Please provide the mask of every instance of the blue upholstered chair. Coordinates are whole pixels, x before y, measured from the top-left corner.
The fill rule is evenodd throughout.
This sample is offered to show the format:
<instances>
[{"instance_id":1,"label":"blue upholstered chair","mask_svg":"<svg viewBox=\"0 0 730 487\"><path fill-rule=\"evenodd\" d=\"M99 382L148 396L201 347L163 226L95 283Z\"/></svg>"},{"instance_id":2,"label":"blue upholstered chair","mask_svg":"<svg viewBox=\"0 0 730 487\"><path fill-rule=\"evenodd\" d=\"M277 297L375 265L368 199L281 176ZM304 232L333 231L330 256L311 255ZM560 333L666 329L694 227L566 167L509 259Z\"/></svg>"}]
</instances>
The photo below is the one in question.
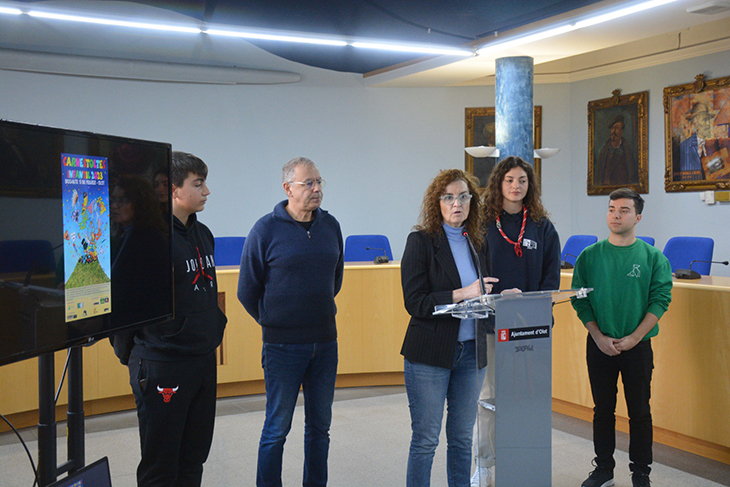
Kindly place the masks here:
<instances>
[{"instance_id":1,"label":"blue upholstered chair","mask_svg":"<svg viewBox=\"0 0 730 487\"><path fill-rule=\"evenodd\" d=\"M389 241L387 237L383 235L352 235L347 237L345 242L344 257L345 261L373 262L376 257L386 255L390 261L393 257Z\"/></svg>"},{"instance_id":2,"label":"blue upholstered chair","mask_svg":"<svg viewBox=\"0 0 730 487\"><path fill-rule=\"evenodd\" d=\"M598 238L592 235L572 235L566 241L561 254L561 261L565 264L570 264L569 266L563 265L563 267L571 268L575 265L575 261L578 255L587 247L597 242Z\"/></svg>"},{"instance_id":3,"label":"blue upholstered chair","mask_svg":"<svg viewBox=\"0 0 730 487\"><path fill-rule=\"evenodd\" d=\"M635 237L644 241L650 245L653 246L655 245L655 240L653 237L641 236L639 236Z\"/></svg>"},{"instance_id":4,"label":"blue upholstered chair","mask_svg":"<svg viewBox=\"0 0 730 487\"><path fill-rule=\"evenodd\" d=\"M10 240L6 241L0 241L0 274L20 272L26 272L32 269L34 273L42 273L55 272L56 264L52 244L46 240Z\"/></svg>"},{"instance_id":5,"label":"blue upholstered chair","mask_svg":"<svg viewBox=\"0 0 730 487\"><path fill-rule=\"evenodd\" d=\"M689 269L690 263L695 260L699 260L708 261L712 260L714 247L714 240L706 237L672 237L667 242L664 248L663 252L670 262L672 273L679 269ZM699 263L692 264L692 270L697 272L702 275L710 275L711 263Z\"/></svg>"},{"instance_id":6,"label":"blue upholstered chair","mask_svg":"<svg viewBox=\"0 0 730 487\"><path fill-rule=\"evenodd\" d=\"M214 257L216 266L229 265L240 265L242 251L245 241L245 237L215 237L215 250Z\"/></svg>"}]
</instances>

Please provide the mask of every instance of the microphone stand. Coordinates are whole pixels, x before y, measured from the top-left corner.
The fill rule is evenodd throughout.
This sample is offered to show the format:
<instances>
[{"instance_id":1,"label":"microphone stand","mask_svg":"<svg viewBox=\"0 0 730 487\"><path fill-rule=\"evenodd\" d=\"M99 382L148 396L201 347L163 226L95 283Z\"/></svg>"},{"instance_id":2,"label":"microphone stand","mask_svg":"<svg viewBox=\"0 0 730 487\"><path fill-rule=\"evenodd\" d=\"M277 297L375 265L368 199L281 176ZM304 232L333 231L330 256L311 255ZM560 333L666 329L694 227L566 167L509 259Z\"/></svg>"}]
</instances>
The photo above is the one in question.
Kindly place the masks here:
<instances>
[{"instance_id":1,"label":"microphone stand","mask_svg":"<svg viewBox=\"0 0 730 487\"><path fill-rule=\"evenodd\" d=\"M475 259L481 294L482 296L486 296L487 294L481 269L481 265L479 257L468 234L468 232L464 229L463 233L468 243L474 259Z\"/></svg>"},{"instance_id":2,"label":"microphone stand","mask_svg":"<svg viewBox=\"0 0 730 487\"><path fill-rule=\"evenodd\" d=\"M701 275L697 272L692 270L692 265L697 262L702 263L715 263L725 265L729 265L729 261L712 261L696 260L692 260L689 265L689 269L677 269L675 272L675 277L678 279L700 279Z\"/></svg>"}]
</instances>

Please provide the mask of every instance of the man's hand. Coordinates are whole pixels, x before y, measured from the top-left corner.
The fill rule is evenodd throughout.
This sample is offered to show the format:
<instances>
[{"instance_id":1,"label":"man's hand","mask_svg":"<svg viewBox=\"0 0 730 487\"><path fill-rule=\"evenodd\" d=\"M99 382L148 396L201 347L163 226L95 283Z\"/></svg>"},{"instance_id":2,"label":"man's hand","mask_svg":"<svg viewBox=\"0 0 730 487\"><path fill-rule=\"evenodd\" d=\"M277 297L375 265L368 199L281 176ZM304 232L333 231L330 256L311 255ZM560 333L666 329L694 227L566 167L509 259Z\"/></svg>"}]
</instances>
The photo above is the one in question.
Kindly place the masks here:
<instances>
[{"instance_id":1,"label":"man's hand","mask_svg":"<svg viewBox=\"0 0 730 487\"><path fill-rule=\"evenodd\" d=\"M640 342L640 339L637 338L632 334L622 338L614 341L614 347L620 352L627 351L634 347L634 346Z\"/></svg>"},{"instance_id":2,"label":"man's hand","mask_svg":"<svg viewBox=\"0 0 730 487\"><path fill-rule=\"evenodd\" d=\"M613 356L620 354L620 350L617 349L615 345L618 340L607 336L602 333L595 321L591 321L585 324L585 325L594 341L600 350L606 355Z\"/></svg>"},{"instance_id":3,"label":"man's hand","mask_svg":"<svg viewBox=\"0 0 730 487\"><path fill-rule=\"evenodd\" d=\"M616 347L617 342L622 341L607 336L599 332L600 336L592 335L593 339L600 350L605 354L611 356L615 356L620 354L621 350Z\"/></svg>"}]
</instances>

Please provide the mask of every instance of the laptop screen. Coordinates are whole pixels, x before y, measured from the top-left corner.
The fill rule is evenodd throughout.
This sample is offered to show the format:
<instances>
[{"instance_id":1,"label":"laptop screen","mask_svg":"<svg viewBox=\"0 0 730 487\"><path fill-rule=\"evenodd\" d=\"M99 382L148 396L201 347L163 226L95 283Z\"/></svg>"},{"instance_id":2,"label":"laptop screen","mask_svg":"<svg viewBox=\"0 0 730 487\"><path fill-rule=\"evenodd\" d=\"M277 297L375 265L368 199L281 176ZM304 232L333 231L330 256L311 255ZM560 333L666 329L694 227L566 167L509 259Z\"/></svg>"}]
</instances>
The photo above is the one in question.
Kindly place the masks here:
<instances>
[{"instance_id":1,"label":"laptop screen","mask_svg":"<svg viewBox=\"0 0 730 487\"><path fill-rule=\"evenodd\" d=\"M104 457L91 464L86 466L62 479L51 484L47 487L112 487L111 481L108 457Z\"/></svg>"}]
</instances>

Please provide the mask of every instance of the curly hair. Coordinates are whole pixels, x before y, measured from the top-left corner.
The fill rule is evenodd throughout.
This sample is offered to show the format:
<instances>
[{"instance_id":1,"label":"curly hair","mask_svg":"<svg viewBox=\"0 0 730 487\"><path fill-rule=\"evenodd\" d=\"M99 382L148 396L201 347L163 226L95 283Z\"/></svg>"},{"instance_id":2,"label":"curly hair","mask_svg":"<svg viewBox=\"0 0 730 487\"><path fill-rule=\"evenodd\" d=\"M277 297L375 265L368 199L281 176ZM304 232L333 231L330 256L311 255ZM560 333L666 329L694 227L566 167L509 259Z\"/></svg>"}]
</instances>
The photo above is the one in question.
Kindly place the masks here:
<instances>
[{"instance_id":1,"label":"curly hair","mask_svg":"<svg viewBox=\"0 0 730 487\"><path fill-rule=\"evenodd\" d=\"M474 176L457 169L441 170L432 181L425 192L418 223L413 229L421 231L433 236L443 233L443 220L440 197L444 194L447 186L456 181L464 181L472 197L470 201L469 214L464 223L465 229L468 233L476 249L481 249L484 235L484 225L479 192L478 181Z\"/></svg>"},{"instance_id":2,"label":"curly hair","mask_svg":"<svg viewBox=\"0 0 730 487\"><path fill-rule=\"evenodd\" d=\"M547 217L548 213L542 205L539 185L536 180L534 169L531 165L519 157L510 156L498 163L493 170L490 176L486 187L483 206L484 210L485 223L491 223L503 212L503 201L502 184L507 173L518 166L526 172L528 180L528 186L527 193L523 200L523 205L527 208L530 218L538 223L543 217Z\"/></svg>"}]
</instances>

